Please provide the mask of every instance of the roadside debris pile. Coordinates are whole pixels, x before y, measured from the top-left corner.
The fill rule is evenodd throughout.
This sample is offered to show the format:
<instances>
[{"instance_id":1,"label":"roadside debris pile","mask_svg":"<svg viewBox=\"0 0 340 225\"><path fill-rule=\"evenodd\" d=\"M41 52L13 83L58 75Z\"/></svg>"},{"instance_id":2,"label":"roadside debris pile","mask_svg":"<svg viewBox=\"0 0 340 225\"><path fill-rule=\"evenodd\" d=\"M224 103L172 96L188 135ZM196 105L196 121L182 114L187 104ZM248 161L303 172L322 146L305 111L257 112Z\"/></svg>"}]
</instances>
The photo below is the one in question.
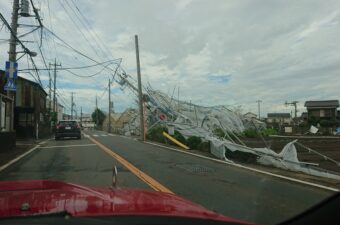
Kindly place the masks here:
<instances>
[{"instance_id":1,"label":"roadside debris pile","mask_svg":"<svg viewBox=\"0 0 340 225\"><path fill-rule=\"evenodd\" d=\"M311 175L330 178L340 180L340 174L322 169L316 163L299 162L295 144L303 145L296 140L287 143L280 153L277 153L268 147L260 148L251 148L245 145L239 136L246 129L250 127L258 129L264 127L264 123L253 118L251 122L245 118L235 109L224 106L220 106L206 107L175 99L159 91L152 90L151 88L146 88L145 101L145 118L147 125L147 129L149 130L158 125L171 126L186 138L193 136L202 138L202 140L210 142L210 152L215 156L224 160L232 161L226 157L226 153L239 152L249 154L256 159L256 162L265 165L273 166L282 169L306 173ZM130 121L124 128L125 135L135 134L139 134L139 117L137 113L131 117ZM318 154L335 163L340 167L340 163L309 148L304 146L310 153ZM223 130L224 137L216 136L215 130ZM263 139L265 147L267 145Z\"/></svg>"}]
</instances>

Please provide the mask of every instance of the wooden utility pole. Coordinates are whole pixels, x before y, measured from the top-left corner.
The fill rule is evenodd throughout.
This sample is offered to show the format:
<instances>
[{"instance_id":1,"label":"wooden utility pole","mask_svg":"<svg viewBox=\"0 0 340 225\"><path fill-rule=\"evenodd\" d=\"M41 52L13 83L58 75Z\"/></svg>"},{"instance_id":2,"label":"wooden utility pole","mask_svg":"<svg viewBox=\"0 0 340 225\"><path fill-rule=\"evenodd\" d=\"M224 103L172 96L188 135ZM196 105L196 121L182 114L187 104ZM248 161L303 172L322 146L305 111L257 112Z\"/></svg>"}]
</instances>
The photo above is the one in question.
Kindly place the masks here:
<instances>
[{"instance_id":1,"label":"wooden utility pole","mask_svg":"<svg viewBox=\"0 0 340 225\"><path fill-rule=\"evenodd\" d=\"M143 141L145 141L144 119L143 100L142 88L141 75L140 67L139 50L138 39L138 35L135 35L135 39L136 57L137 68L138 84L138 89L139 103L140 121L141 139Z\"/></svg>"},{"instance_id":2,"label":"wooden utility pole","mask_svg":"<svg viewBox=\"0 0 340 225\"><path fill-rule=\"evenodd\" d=\"M71 119L73 119L73 92L71 92Z\"/></svg>"},{"instance_id":3,"label":"wooden utility pole","mask_svg":"<svg viewBox=\"0 0 340 225\"><path fill-rule=\"evenodd\" d=\"M52 78L50 72L49 73L49 109L51 113L52 107ZM49 64L49 69L50 71L51 64Z\"/></svg>"},{"instance_id":4,"label":"wooden utility pole","mask_svg":"<svg viewBox=\"0 0 340 225\"><path fill-rule=\"evenodd\" d=\"M109 96L109 110L108 121L109 123L108 128L108 132L111 133L111 106L112 108L111 103L111 83L109 78L108 88L109 94L108 92Z\"/></svg>"},{"instance_id":5,"label":"wooden utility pole","mask_svg":"<svg viewBox=\"0 0 340 225\"><path fill-rule=\"evenodd\" d=\"M95 108L96 116L96 129L98 129L98 123L99 125L98 120L99 116L98 115L98 108L97 95L96 98L96 110Z\"/></svg>"},{"instance_id":6,"label":"wooden utility pole","mask_svg":"<svg viewBox=\"0 0 340 225\"><path fill-rule=\"evenodd\" d=\"M55 114L56 110L56 80L57 66L61 66L61 64L57 64L56 62L56 58L55 57L55 61L54 63L50 63L49 66L54 66L54 80L53 95L53 111Z\"/></svg>"}]
</instances>

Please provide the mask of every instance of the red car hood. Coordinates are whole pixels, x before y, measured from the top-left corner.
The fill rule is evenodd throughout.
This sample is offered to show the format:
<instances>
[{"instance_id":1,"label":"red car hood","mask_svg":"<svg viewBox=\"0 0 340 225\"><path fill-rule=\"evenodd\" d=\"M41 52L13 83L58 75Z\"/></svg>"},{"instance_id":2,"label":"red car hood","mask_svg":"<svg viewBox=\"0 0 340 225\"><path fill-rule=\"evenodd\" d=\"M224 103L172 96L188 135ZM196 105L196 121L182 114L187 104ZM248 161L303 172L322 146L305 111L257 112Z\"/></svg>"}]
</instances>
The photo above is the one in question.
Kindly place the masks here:
<instances>
[{"instance_id":1,"label":"red car hood","mask_svg":"<svg viewBox=\"0 0 340 225\"><path fill-rule=\"evenodd\" d=\"M133 189L92 188L59 181L47 180L30 180L28 181L10 181L0 182L0 217L7 217L27 215L44 214L66 212L75 217L90 216L106 216L129 215L142 215L165 216L187 217L194 218L208 219L247 224L238 220L223 216L207 210L203 207L172 194Z\"/></svg>"}]
</instances>

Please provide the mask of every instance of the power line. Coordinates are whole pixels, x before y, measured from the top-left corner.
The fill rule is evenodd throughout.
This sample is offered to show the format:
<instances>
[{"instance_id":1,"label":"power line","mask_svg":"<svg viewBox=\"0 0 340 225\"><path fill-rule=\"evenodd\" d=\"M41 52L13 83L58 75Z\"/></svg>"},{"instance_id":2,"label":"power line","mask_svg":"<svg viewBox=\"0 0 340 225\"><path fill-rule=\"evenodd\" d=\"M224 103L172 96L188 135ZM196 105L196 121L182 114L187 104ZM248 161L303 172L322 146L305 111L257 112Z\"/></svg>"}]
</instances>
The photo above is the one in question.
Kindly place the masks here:
<instances>
[{"instance_id":1,"label":"power line","mask_svg":"<svg viewBox=\"0 0 340 225\"><path fill-rule=\"evenodd\" d=\"M59 0L58 1L59 3L62 7L66 13L67 15L78 30L84 38L85 40L92 49L96 54L99 58L99 55L96 49L91 43L86 36L81 30L78 25L77 25L75 21L71 16L70 14L65 7L63 3Z\"/></svg>"},{"instance_id":2,"label":"power line","mask_svg":"<svg viewBox=\"0 0 340 225\"><path fill-rule=\"evenodd\" d=\"M98 61L83 53L76 49L66 42L53 32L47 28L45 26L45 30L47 30L50 34L54 36L60 41L66 45L67 47L71 49L77 53L90 60L96 63L100 63ZM107 67L108 70L112 72L114 72L113 68Z\"/></svg>"},{"instance_id":3,"label":"power line","mask_svg":"<svg viewBox=\"0 0 340 225\"><path fill-rule=\"evenodd\" d=\"M47 1L47 5L48 9L49 19L52 32L53 30L53 26L51 16L50 3L49 5L50 1L48 0ZM57 57L58 55L57 49L56 46L55 39L54 37L50 38L52 39L55 52L55 58L59 58ZM45 34L46 36L46 33Z\"/></svg>"},{"instance_id":4,"label":"power line","mask_svg":"<svg viewBox=\"0 0 340 225\"><path fill-rule=\"evenodd\" d=\"M70 70L83 69L97 66L102 65L107 63L111 63L110 64L105 66L104 68L105 68L112 64L119 64L117 63L112 63L119 60L121 61L122 59L120 58L118 59L116 59L107 61L94 64L90 65L75 67L64 67L57 70ZM20 69L22 70L17 70L20 71L26 71L31 69ZM47 69L37 68L39 69L37 70L49 70Z\"/></svg>"},{"instance_id":5,"label":"power line","mask_svg":"<svg viewBox=\"0 0 340 225\"><path fill-rule=\"evenodd\" d=\"M88 78L93 77L98 75L110 65L109 63L108 65L104 67L99 71L91 75L80 75L73 72L67 69L65 70L70 73L75 76L83 78Z\"/></svg>"},{"instance_id":6,"label":"power line","mask_svg":"<svg viewBox=\"0 0 340 225\"><path fill-rule=\"evenodd\" d=\"M73 10L75 15L76 15L78 19L83 25L87 30L89 33L93 38L96 44L100 49L104 55L108 58L110 58L106 51L104 50L106 50L110 53L111 53L105 45L98 36L94 30L91 30L91 27L89 23L86 18L77 6L75 2L73 0L71 1L74 7L75 7L79 14L82 18L80 18L78 17L76 12ZM72 8L69 4L67 0L66 2L69 6L72 10ZM85 22L82 22L83 21Z\"/></svg>"}]
</instances>

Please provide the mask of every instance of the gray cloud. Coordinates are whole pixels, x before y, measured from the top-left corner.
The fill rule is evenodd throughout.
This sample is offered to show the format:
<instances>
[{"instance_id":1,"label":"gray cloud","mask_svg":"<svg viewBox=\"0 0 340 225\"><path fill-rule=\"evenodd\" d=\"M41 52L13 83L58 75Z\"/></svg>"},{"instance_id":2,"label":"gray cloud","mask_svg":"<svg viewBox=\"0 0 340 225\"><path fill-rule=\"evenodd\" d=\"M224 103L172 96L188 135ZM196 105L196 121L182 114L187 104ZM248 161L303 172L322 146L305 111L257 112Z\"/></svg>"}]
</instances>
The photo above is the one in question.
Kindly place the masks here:
<instances>
[{"instance_id":1,"label":"gray cloud","mask_svg":"<svg viewBox=\"0 0 340 225\"><path fill-rule=\"evenodd\" d=\"M143 81L148 82L155 88L167 92L179 86L182 99L208 105L230 104L243 106L245 110L257 111L256 99L263 99L262 107L264 112L281 111L291 112L283 104L285 100L298 100L302 110L304 100L340 98L336 87L340 82L339 72L340 48L337 41L340 34L340 3L336 1L295 1L253 1L249 0L239 1L209 0L165 1L150 0L144 1L131 0L123 1L87 1L76 1L80 10L86 15L92 28L103 41L114 57L123 57L123 67L134 77L136 72L133 34L139 34ZM53 28L59 36L99 61L104 61L104 57L95 53L70 21L58 2L51 2ZM64 49L59 47L58 56L65 64L78 65L89 64L90 62ZM117 93L117 105L121 111L132 104L134 96L127 91ZM60 79L79 85L94 82L63 74ZM217 82L210 75L220 76L232 74L231 79L226 82ZM95 79L96 85L105 87L107 75L103 75L102 79ZM42 4L42 11L45 15L45 23L49 24L46 5ZM55 56L53 50L47 54L52 60ZM93 93L103 91L93 87ZM85 72L89 73L97 71L93 69ZM88 105L88 110L93 109Z\"/></svg>"}]
</instances>

